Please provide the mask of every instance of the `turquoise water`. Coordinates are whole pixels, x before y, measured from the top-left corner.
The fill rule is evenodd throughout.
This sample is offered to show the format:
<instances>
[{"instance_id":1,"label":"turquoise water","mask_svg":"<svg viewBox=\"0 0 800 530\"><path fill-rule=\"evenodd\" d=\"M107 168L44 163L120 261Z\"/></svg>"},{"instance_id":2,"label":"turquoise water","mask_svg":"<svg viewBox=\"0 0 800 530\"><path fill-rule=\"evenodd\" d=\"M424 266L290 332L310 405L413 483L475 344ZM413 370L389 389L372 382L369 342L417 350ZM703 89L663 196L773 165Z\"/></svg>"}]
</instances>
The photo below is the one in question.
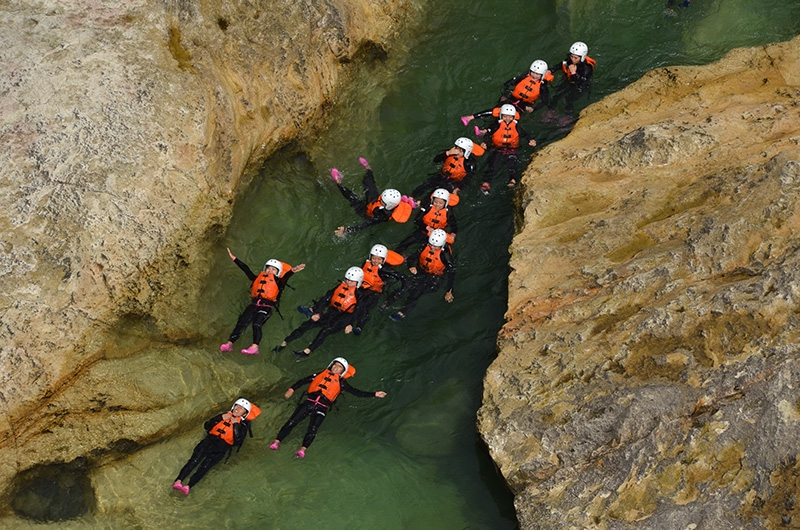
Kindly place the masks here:
<instances>
[{"instance_id":1,"label":"turquoise water","mask_svg":"<svg viewBox=\"0 0 800 530\"><path fill-rule=\"evenodd\" d=\"M282 383L251 396L265 411L253 425L256 437L226 464L216 467L188 497L161 493L148 507L125 508L121 491L119 506L106 506L86 520L88 526L113 528L130 516L131 527L304 529L324 517L327 528L380 529L515 529L512 499L475 432L475 413L480 404L483 374L495 356L495 338L506 308L509 245L514 231L513 192L499 187L489 197L478 194L473 181L456 210L460 227L454 250L458 269L454 304L445 304L440 294L425 297L404 323L396 324L378 310L361 336L332 336L308 361L297 363L287 350L277 357L267 352L304 319L292 308L318 297L335 284L349 266L361 265L374 242L393 246L411 231L411 225L383 224L340 240L333 236L334 227L359 220L330 180L329 169L336 166L345 174L345 184L360 189L359 155L370 159L380 188L393 186L407 193L437 168L430 159L466 131L458 117L493 106L503 81L526 70L534 59L546 59L554 69L574 40L584 40L598 63L590 100L594 101L630 83L655 66L708 63L732 48L784 40L800 32L800 5L796 0L766 1L694 0L692 7L665 14L663 1L608 0L469 2L435 1L406 58L390 52L389 62L366 73L355 90L336 108L333 122L320 138L292 144L268 162L263 172L237 202L235 218L217 253L219 259L206 287L208 306L207 347L210 369L225 370L226 362L248 367L255 375L273 364L284 374ZM282 399L285 387L342 355L359 370L351 384L362 389L388 391L386 400L341 397L303 461L292 457L306 428L304 422L275 453L266 448L298 401ZM255 269L272 257L308 268L294 277L283 299L284 321L276 316L265 327L261 356L221 355L213 349L226 338L246 300L247 280L227 258L225 245ZM118 469L119 482L169 484L203 433L199 426L181 438L150 447ZM522 124L543 144L561 138L567 131L527 115ZM300 348L311 340L313 332L290 346ZM236 346L249 345L249 329Z\"/></svg>"}]
</instances>

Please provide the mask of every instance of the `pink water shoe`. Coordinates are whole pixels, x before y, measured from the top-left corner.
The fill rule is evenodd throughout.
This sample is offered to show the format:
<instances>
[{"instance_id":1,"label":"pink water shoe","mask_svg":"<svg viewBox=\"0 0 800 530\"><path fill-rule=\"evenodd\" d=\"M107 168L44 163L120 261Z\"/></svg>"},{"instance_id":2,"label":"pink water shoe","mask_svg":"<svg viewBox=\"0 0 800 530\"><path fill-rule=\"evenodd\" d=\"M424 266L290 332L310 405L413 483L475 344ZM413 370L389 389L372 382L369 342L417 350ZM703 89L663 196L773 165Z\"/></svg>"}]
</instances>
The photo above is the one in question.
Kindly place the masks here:
<instances>
[{"instance_id":1,"label":"pink water shoe","mask_svg":"<svg viewBox=\"0 0 800 530\"><path fill-rule=\"evenodd\" d=\"M219 351L224 352L228 352L232 351L232 344L227 342L222 344L219 347Z\"/></svg>"},{"instance_id":2,"label":"pink water shoe","mask_svg":"<svg viewBox=\"0 0 800 530\"><path fill-rule=\"evenodd\" d=\"M358 161L364 168L369 169L370 169L370 166L367 160L363 157L359 157Z\"/></svg>"},{"instance_id":3,"label":"pink water shoe","mask_svg":"<svg viewBox=\"0 0 800 530\"><path fill-rule=\"evenodd\" d=\"M252 346L246 349L242 349L241 352L242 354L251 355L255 355L259 354L259 350L258 346Z\"/></svg>"},{"instance_id":4,"label":"pink water shoe","mask_svg":"<svg viewBox=\"0 0 800 530\"><path fill-rule=\"evenodd\" d=\"M330 171L332 179L336 182L334 183L340 184L342 180L343 177L340 172L337 168L334 168Z\"/></svg>"},{"instance_id":5,"label":"pink water shoe","mask_svg":"<svg viewBox=\"0 0 800 530\"><path fill-rule=\"evenodd\" d=\"M463 125L465 126L469 125L468 124L472 119L472 117L470 116L462 116L461 119Z\"/></svg>"}]
</instances>

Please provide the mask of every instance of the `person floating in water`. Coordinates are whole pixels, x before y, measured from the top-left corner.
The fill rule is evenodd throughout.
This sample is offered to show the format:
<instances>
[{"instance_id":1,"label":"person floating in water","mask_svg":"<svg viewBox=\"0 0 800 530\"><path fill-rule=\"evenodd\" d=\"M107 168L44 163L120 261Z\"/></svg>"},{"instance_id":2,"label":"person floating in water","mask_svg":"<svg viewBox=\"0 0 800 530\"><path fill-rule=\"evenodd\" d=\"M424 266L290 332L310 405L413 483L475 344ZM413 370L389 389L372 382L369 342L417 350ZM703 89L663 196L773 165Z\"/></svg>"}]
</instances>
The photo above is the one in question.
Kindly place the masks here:
<instances>
[{"instance_id":1,"label":"person floating in water","mask_svg":"<svg viewBox=\"0 0 800 530\"><path fill-rule=\"evenodd\" d=\"M214 465L218 464L225 456L231 452L233 447L241 448L248 432L252 435L249 423L261 413L260 408L241 397L234 404L229 411L218 415L205 422L204 429L207 433L206 437L196 445L190 458L180 471L172 486L176 490L186 495L190 493L190 488L194 487ZM187 484L182 482L197 468Z\"/></svg>"},{"instance_id":2,"label":"person floating in water","mask_svg":"<svg viewBox=\"0 0 800 530\"><path fill-rule=\"evenodd\" d=\"M278 450L281 443L290 433L298 423L310 415L308 427L300 449L294 453L300 458L304 458L307 450L315 439L318 430L339 394L344 391L359 397L371 397L384 398L387 394L383 391L368 392L356 389L349 384L347 380L355 374L355 369L343 357L336 357L323 372L310 375L296 382L285 392L284 397L289 400L297 389L309 383L308 392L292 415L279 431L273 443L268 447L272 450Z\"/></svg>"},{"instance_id":3,"label":"person floating in water","mask_svg":"<svg viewBox=\"0 0 800 530\"><path fill-rule=\"evenodd\" d=\"M491 147L481 187L483 193L488 194L491 188L491 181L501 167L505 166L508 174L508 187L516 186L519 175L519 160L517 149L523 141L532 146L536 146L536 141L518 124L519 114L516 108L510 104L505 104L500 107L487 110L474 114L475 118L492 116L499 119L487 129L475 129L480 135L487 134L491 137Z\"/></svg>"},{"instance_id":4,"label":"person floating in water","mask_svg":"<svg viewBox=\"0 0 800 530\"><path fill-rule=\"evenodd\" d=\"M273 258L266 262L263 270L257 275L243 262L233 255L228 247L228 254L231 259L247 276L251 283L251 303L241 314L227 342L220 345L220 351L227 352L232 350L233 344L242 334L248 325L252 325L253 340L249 348L240 350L244 354L258 354L260 342L262 338L262 327L272 315L273 311L277 309L281 294L291 276L305 268L305 263L293 267Z\"/></svg>"},{"instance_id":5,"label":"person floating in water","mask_svg":"<svg viewBox=\"0 0 800 530\"><path fill-rule=\"evenodd\" d=\"M482 146L476 144L468 138L460 137L454 142L454 146L436 155L432 161L442 164L440 171L434 174L427 180L415 188L412 192L412 197L419 198L429 195L432 190L439 188L443 188L457 195L460 190L465 187L475 172L477 164L475 157L483 155L485 151Z\"/></svg>"},{"instance_id":6,"label":"person floating in water","mask_svg":"<svg viewBox=\"0 0 800 530\"><path fill-rule=\"evenodd\" d=\"M452 208L454 196L449 193L446 189L438 188L431 195L429 204L420 208L415 221L418 229L398 244L396 248L397 252L403 253L409 247L424 244L434 229L445 229L449 231L448 242L452 244L455 240L457 229L457 223Z\"/></svg>"},{"instance_id":7,"label":"person floating in water","mask_svg":"<svg viewBox=\"0 0 800 530\"><path fill-rule=\"evenodd\" d=\"M505 82L499 104L511 103L521 112L533 112L537 107L537 102L540 102L538 106L546 105L550 102L548 84L554 80L554 76L550 71L546 62L542 60L535 60L531 65L529 71Z\"/></svg>"},{"instance_id":8,"label":"person floating in water","mask_svg":"<svg viewBox=\"0 0 800 530\"><path fill-rule=\"evenodd\" d=\"M319 347L329 335L343 330L346 335L353 331L355 324L361 316L361 311L359 307L358 290L364 279L364 271L358 267L351 267L346 271L344 279L335 287L326 293L324 297L317 301L312 309L302 306L297 308L310 318L293 331L277 346L272 351L277 354L291 342L297 339L313 328L321 328L318 334L308 347L302 350L293 351L294 355L302 359L308 358L313 350Z\"/></svg>"},{"instance_id":9,"label":"person floating in water","mask_svg":"<svg viewBox=\"0 0 800 530\"><path fill-rule=\"evenodd\" d=\"M455 277L455 269L453 257L447 244L448 233L441 229L434 229L429 237L427 244L423 247L413 256L408 259L409 270L414 276L408 283L408 287L404 290L399 290L392 293L381 308L386 309L404 294L406 298L404 306L390 317L394 321L401 322L415 306L421 296L438 291L441 287L443 278L446 282L446 292L444 298L449 304L454 301L453 289Z\"/></svg>"},{"instance_id":10,"label":"person floating in water","mask_svg":"<svg viewBox=\"0 0 800 530\"><path fill-rule=\"evenodd\" d=\"M566 57L561 64L564 76L563 80L558 86L549 106L553 110L562 96L565 100L565 111L572 116L574 112L574 103L585 94L589 94L596 61L588 56L588 46L584 43L579 41L572 44Z\"/></svg>"},{"instance_id":11,"label":"person floating in water","mask_svg":"<svg viewBox=\"0 0 800 530\"><path fill-rule=\"evenodd\" d=\"M401 255L380 244L376 244L371 248L369 256L362 268L364 279L358 293L358 302L361 307L360 316L356 322L353 332L358 335L366 324L372 310L377 304L388 282L392 281L399 284L398 289L403 289L407 278L392 267L402 264L404 260Z\"/></svg>"},{"instance_id":12,"label":"person floating in water","mask_svg":"<svg viewBox=\"0 0 800 530\"><path fill-rule=\"evenodd\" d=\"M331 176L342 194L349 202L359 215L363 216L367 220L357 225L348 227L340 226L335 230L335 234L340 237L363 229L378 223L390 220L402 223L408 220L414 207L413 199L403 196L397 189L387 189L379 193L375 181L373 172L367 160L363 157L358 160L365 169L365 173L362 182L364 194L363 200L355 193L342 185L343 177L337 168L331 169Z\"/></svg>"}]
</instances>

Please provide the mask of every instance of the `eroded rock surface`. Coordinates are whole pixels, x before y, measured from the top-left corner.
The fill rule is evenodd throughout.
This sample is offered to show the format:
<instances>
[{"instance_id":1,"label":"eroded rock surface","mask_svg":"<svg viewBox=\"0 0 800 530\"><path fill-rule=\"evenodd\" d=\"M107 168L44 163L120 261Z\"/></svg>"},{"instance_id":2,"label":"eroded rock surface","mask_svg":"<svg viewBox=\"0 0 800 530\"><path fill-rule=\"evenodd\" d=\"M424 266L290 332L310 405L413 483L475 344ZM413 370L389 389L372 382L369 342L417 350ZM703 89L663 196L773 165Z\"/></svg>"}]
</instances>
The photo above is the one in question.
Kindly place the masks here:
<instances>
[{"instance_id":1,"label":"eroded rock surface","mask_svg":"<svg viewBox=\"0 0 800 530\"><path fill-rule=\"evenodd\" d=\"M297 135L301 128L317 122L352 69L385 58L398 31L415 15L415 3L408 0L243 1L85 0L13 2L0 5L0 141L0 429L0 491L14 474L39 462L64 462L146 442L178 429L194 415L229 399L230 389L239 385L264 386L275 373L251 377L232 367L219 374L191 353L171 346L168 354L186 358L165 362L151 338L172 346L197 339L195 314L198 279L205 277L207 248L226 228L237 189L258 169L265 158ZM207 391L201 396L182 394L188 378Z\"/></svg>"},{"instance_id":2,"label":"eroded rock surface","mask_svg":"<svg viewBox=\"0 0 800 530\"><path fill-rule=\"evenodd\" d=\"M800 523L800 512L796 507L800 429L800 320L800 79L800 37L791 42L730 52L721 62L705 67L662 68L586 109L569 137L540 151L523 180L524 221L513 242L507 323L499 336L500 354L487 373L478 427L513 491L522 528L777 528Z\"/></svg>"}]
</instances>

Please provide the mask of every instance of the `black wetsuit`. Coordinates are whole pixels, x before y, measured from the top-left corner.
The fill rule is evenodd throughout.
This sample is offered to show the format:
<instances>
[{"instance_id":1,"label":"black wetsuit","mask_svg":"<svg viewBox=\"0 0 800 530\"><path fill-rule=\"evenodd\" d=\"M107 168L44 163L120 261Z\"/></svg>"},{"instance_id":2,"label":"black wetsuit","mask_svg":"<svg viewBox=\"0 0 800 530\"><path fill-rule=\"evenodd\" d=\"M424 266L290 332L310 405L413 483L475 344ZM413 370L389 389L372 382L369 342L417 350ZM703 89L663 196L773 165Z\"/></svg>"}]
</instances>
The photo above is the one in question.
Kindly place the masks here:
<instances>
[{"instance_id":1,"label":"black wetsuit","mask_svg":"<svg viewBox=\"0 0 800 530\"><path fill-rule=\"evenodd\" d=\"M415 219L415 223L417 228L414 232L398 244L395 249L397 252L401 253L406 249L412 246L426 243L429 236L428 227L425 223L424 216L434 208L431 200L428 205L420 208ZM447 223L444 229L449 233L457 233L457 223L452 207L447 207Z\"/></svg>"},{"instance_id":2,"label":"black wetsuit","mask_svg":"<svg viewBox=\"0 0 800 530\"><path fill-rule=\"evenodd\" d=\"M233 425L234 443L232 447L218 436L209 434L200 442L196 445L190 458L180 471L176 479L183 482L196 467L197 469L186 485L192 487L199 482L212 467L222 461L232 448L241 446L247 434L249 422L243 421ZM204 430L207 432L222 421L222 413L204 423Z\"/></svg>"},{"instance_id":3,"label":"black wetsuit","mask_svg":"<svg viewBox=\"0 0 800 530\"><path fill-rule=\"evenodd\" d=\"M408 266L417 268L417 274L411 277L404 288L396 291L387 297L386 306L390 305L402 296L406 297L404 306L398 311L407 316L423 295L435 293L441 288L443 280L446 284L446 291L453 291L455 276L455 269L454 260L447 244L440 253L441 260L445 266L444 274L439 275L427 273L419 266L419 258L427 245L423 245L414 255L407 260Z\"/></svg>"},{"instance_id":4,"label":"black wetsuit","mask_svg":"<svg viewBox=\"0 0 800 530\"><path fill-rule=\"evenodd\" d=\"M381 292L362 287L358 289L357 300L358 298L358 305L361 309L355 323L355 327L360 330L365 326L369 318L371 312L378 303L382 294L386 291L389 281L393 281L399 283L398 291L404 288L408 278L389 265L384 263L379 270L378 274L384 283L383 288Z\"/></svg>"},{"instance_id":5,"label":"black wetsuit","mask_svg":"<svg viewBox=\"0 0 800 530\"><path fill-rule=\"evenodd\" d=\"M323 298L316 302L313 308L313 313L322 315L316 322L310 318L304 322L288 335L284 340L287 344L297 339L311 329L316 328L321 328L317 335L308 347L312 351L319 347L329 335L342 331L349 325L355 326L361 317L363 309L359 298L360 290L356 290L356 306L352 312L342 311L330 305L331 299L337 287L333 287Z\"/></svg>"},{"instance_id":6,"label":"black wetsuit","mask_svg":"<svg viewBox=\"0 0 800 530\"><path fill-rule=\"evenodd\" d=\"M415 188L412 192L412 196L418 198L425 198L433 191L438 188L442 188L447 190L451 193L457 189L464 188L474 174L477 166L474 153L468 158L464 158L464 167L466 174L462 179L457 181L450 178L447 168L443 167L439 172L430 176L430 178ZM446 150L434 156L433 162L441 164L445 162L448 156Z\"/></svg>"},{"instance_id":7,"label":"black wetsuit","mask_svg":"<svg viewBox=\"0 0 800 530\"><path fill-rule=\"evenodd\" d=\"M569 77L560 69L563 75L563 79L557 88L555 93L548 106L554 109L561 97L565 97L565 110L569 113L574 113L574 103L584 94L588 94L590 89L593 72L594 67L587 61L581 61L576 64L576 73ZM571 62L568 54L563 64L569 66Z\"/></svg>"},{"instance_id":8,"label":"black wetsuit","mask_svg":"<svg viewBox=\"0 0 800 530\"><path fill-rule=\"evenodd\" d=\"M280 430L275 439L280 442L292 431L294 427L306 417L311 416L306 434L302 445L307 448L311 445L321 424L324 420L333 403L320 392L315 392L304 396L292 415ZM345 378L340 378L340 389L358 397L375 397L375 392L366 392L352 387ZM293 390L311 383L318 374L313 374L298 381L289 388Z\"/></svg>"},{"instance_id":9,"label":"black wetsuit","mask_svg":"<svg viewBox=\"0 0 800 530\"><path fill-rule=\"evenodd\" d=\"M262 327L271 316L278 302L274 302L264 299L254 298L245 310L241 313L235 326L228 339L232 343L238 340L248 325L252 324L253 339L252 343L259 345L262 338ZM254 273L244 262L236 258L234 262L247 276L251 283L255 281L258 275ZM282 292L293 272L289 270L277 281L279 288L279 293ZM280 301L280 293L277 300Z\"/></svg>"},{"instance_id":10,"label":"black wetsuit","mask_svg":"<svg viewBox=\"0 0 800 530\"><path fill-rule=\"evenodd\" d=\"M392 211L387 209L383 206L379 206L374 209L371 217L366 214L367 206L375 201L379 198L380 194L375 183L375 179L372 169L366 169L362 182L363 186L364 199L359 198L355 193L339 183L336 184L342 194L350 203L357 213L367 220L355 226L345 227L345 233L352 233L361 230L378 223L388 221L392 215Z\"/></svg>"},{"instance_id":11,"label":"black wetsuit","mask_svg":"<svg viewBox=\"0 0 800 530\"><path fill-rule=\"evenodd\" d=\"M551 100L549 92L549 82L543 78L541 80L539 96L533 103L531 103L513 98L512 94L515 88L529 73L525 73L509 80L504 83L501 97L499 99L498 106L507 103L513 104L519 112L523 112L527 106L533 107L535 110L544 106L549 106Z\"/></svg>"}]
</instances>

